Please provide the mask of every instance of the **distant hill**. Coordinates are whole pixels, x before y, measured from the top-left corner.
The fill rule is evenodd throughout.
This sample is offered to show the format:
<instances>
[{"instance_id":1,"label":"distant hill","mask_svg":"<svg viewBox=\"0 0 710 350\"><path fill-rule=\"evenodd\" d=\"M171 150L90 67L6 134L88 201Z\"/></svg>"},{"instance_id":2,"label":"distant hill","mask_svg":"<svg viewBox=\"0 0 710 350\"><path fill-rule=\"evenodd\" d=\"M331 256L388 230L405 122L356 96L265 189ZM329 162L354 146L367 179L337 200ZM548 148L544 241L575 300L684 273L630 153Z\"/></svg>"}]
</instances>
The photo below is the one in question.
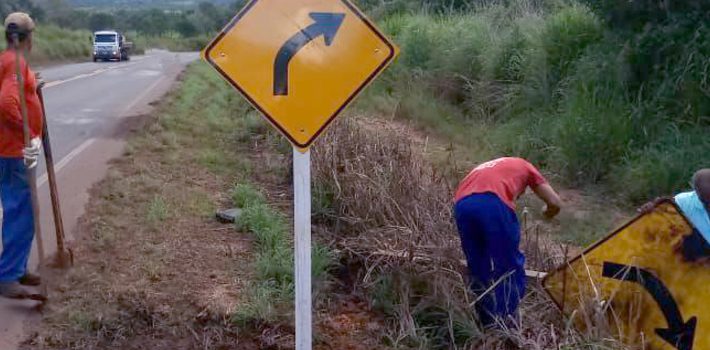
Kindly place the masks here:
<instances>
[{"instance_id":1,"label":"distant hill","mask_svg":"<svg viewBox=\"0 0 710 350\"><path fill-rule=\"evenodd\" d=\"M183 8L196 6L199 2L206 1L218 4L231 4L235 2L234 0L68 0L67 2L76 7L83 8L101 8L124 9L147 8Z\"/></svg>"}]
</instances>

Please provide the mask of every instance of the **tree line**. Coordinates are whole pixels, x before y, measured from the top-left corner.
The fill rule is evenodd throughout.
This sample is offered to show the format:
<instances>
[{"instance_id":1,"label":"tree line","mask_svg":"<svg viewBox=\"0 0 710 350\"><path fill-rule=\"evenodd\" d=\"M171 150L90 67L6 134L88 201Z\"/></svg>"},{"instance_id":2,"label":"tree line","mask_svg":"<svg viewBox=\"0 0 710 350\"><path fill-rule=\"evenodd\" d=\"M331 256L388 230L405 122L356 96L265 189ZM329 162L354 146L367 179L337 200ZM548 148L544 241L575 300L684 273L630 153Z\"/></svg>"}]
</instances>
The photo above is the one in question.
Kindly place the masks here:
<instances>
[{"instance_id":1,"label":"tree line","mask_svg":"<svg viewBox=\"0 0 710 350\"><path fill-rule=\"evenodd\" d=\"M238 0L226 5L205 1L199 3L195 6L175 9L156 8L96 9L76 8L72 6L65 0L2 0L0 4L0 16L4 17L8 14L15 11L22 11L30 13L38 22L54 24L64 28L75 29L87 29L93 31L108 29L114 29L122 31L131 31L150 36L159 36L171 34L178 34L183 37L192 37L217 31L221 29L229 20L244 4L244 0Z\"/></svg>"}]
</instances>

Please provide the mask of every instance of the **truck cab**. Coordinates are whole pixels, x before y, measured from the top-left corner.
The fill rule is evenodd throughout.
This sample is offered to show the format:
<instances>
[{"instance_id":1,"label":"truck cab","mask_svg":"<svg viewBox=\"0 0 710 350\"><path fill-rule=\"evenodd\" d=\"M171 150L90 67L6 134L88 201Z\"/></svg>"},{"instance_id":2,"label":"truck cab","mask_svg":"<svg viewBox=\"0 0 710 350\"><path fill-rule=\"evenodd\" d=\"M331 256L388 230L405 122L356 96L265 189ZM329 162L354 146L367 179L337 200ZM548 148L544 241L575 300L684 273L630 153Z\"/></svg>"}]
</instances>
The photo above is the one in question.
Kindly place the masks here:
<instances>
[{"instance_id":1,"label":"truck cab","mask_svg":"<svg viewBox=\"0 0 710 350\"><path fill-rule=\"evenodd\" d=\"M93 40L93 61L95 62L99 60L112 60L125 61L129 60L129 55L130 43L126 41L124 36L120 33L116 31L98 31L94 33Z\"/></svg>"}]
</instances>

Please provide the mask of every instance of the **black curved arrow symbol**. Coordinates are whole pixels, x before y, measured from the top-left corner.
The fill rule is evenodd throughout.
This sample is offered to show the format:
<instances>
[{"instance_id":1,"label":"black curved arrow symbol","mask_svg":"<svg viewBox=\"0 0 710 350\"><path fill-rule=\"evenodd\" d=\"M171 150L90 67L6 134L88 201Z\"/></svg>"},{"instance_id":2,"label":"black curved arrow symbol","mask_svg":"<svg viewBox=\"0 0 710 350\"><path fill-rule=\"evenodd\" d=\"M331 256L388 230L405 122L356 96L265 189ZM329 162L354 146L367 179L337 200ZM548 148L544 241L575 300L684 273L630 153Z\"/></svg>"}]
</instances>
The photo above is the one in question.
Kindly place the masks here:
<instances>
[{"instance_id":1,"label":"black curved arrow symbol","mask_svg":"<svg viewBox=\"0 0 710 350\"><path fill-rule=\"evenodd\" d=\"M303 29L293 36L281 47L276 56L274 66L273 95L277 96L279 95L283 96L288 95L288 67L291 60L296 54L296 53L310 42L322 35L327 46L331 45L345 17L345 13L329 13L313 12L308 15L316 22Z\"/></svg>"},{"instance_id":2,"label":"black curved arrow symbol","mask_svg":"<svg viewBox=\"0 0 710 350\"><path fill-rule=\"evenodd\" d=\"M679 350L692 350L697 321L697 317L692 317L686 322L684 322L676 301L663 283L656 277L648 271L641 268L609 262L604 262L602 275L608 278L637 283L644 287L655 300L666 318L668 325L667 329L660 328L655 330L656 334L675 347Z\"/></svg>"}]
</instances>

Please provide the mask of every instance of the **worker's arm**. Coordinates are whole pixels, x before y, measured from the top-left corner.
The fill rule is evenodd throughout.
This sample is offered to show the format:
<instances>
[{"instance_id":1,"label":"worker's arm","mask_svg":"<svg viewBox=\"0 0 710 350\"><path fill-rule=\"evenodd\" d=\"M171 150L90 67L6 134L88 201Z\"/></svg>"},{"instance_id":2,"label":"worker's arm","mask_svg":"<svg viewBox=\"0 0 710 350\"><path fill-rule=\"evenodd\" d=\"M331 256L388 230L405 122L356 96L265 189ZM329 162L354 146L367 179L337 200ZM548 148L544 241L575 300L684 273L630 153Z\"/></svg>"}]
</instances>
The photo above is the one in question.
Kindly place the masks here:
<instances>
[{"instance_id":1,"label":"worker's arm","mask_svg":"<svg viewBox=\"0 0 710 350\"><path fill-rule=\"evenodd\" d=\"M544 183L532 188L536 195L546 203L544 210L543 217L550 219L556 216L560 211L562 206L562 202L559 196L552 187L548 183Z\"/></svg>"}]
</instances>

